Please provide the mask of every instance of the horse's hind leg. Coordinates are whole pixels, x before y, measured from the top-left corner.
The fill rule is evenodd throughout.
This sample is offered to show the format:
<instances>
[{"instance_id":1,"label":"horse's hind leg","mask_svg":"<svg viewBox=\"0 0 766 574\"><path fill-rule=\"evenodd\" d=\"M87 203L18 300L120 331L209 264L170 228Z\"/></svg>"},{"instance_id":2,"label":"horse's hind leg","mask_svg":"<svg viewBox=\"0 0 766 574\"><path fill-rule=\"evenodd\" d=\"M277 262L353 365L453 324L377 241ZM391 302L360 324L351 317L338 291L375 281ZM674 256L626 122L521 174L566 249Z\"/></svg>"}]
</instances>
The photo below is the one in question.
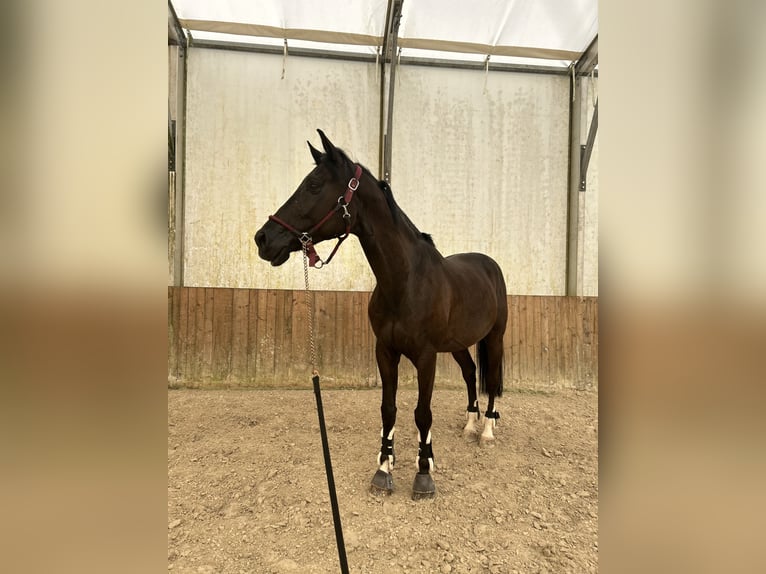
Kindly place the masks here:
<instances>
[{"instance_id":1,"label":"horse's hind leg","mask_svg":"<svg viewBox=\"0 0 766 574\"><path fill-rule=\"evenodd\" d=\"M494 443L494 429L500 416L495 407L495 398L502 395L503 385L503 336L505 329L504 323L502 326L498 325L479 343L479 356L482 384L482 390L486 390L488 397L488 403L485 415L484 427L479 440L480 445L484 446Z\"/></svg>"},{"instance_id":2,"label":"horse's hind leg","mask_svg":"<svg viewBox=\"0 0 766 574\"><path fill-rule=\"evenodd\" d=\"M468 404L466 412L466 417L467 421L463 431L465 437L470 438L479 433L480 430L478 425L480 414L477 397L476 382L476 366L467 348L463 350L451 353L453 357L459 365L467 387L468 399Z\"/></svg>"}]
</instances>

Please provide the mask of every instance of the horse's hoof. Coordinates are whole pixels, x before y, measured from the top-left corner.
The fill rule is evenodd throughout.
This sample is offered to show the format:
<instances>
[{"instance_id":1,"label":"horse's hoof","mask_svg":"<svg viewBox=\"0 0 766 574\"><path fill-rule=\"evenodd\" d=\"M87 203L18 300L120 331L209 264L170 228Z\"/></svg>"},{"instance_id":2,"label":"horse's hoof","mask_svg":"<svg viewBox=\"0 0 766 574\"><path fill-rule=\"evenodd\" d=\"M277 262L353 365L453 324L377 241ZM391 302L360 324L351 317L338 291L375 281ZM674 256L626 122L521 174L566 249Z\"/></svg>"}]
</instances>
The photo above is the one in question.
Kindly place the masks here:
<instances>
[{"instance_id":1,"label":"horse's hoof","mask_svg":"<svg viewBox=\"0 0 766 574\"><path fill-rule=\"evenodd\" d=\"M433 498L435 494L435 485L430 473L417 473L414 481L412 499L415 500Z\"/></svg>"},{"instance_id":2,"label":"horse's hoof","mask_svg":"<svg viewBox=\"0 0 766 574\"><path fill-rule=\"evenodd\" d=\"M393 491L393 479L392 475L381 470L377 470L372 480L370 488L370 492L375 495L390 495Z\"/></svg>"},{"instance_id":3,"label":"horse's hoof","mask_svg":"<svg viewBox=\"0 0 766 574\"><path fill-rule=\"evenodd\" d=\"M469 442L475 442L477 437L478 431L477 431L473 429L464 429L463 432L463 437L464 441Z\"/></svg>"}]
</instances>

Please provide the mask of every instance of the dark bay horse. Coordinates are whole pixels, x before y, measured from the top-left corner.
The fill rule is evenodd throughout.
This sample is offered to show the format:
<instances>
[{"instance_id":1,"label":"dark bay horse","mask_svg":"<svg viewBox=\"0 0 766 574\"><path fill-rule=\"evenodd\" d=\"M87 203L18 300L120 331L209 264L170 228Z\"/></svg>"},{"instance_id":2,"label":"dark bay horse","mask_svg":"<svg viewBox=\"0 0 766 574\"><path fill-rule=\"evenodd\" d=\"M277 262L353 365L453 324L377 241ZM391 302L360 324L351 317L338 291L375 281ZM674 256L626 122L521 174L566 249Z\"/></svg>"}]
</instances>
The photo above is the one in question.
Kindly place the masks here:
<instances>
[{"instance_id":1,"label":"dark bay horse","mask_svg":"<svg viewBox=\"0 0 766 574\"><path fill-rule=\"evenodd\" d=\"M418 468L413 487L413 498L433 497L435 486L431 474L433 462L431 397L434 385L437 352L450 352L459 365L468 390L467 423L463 432L468 436L478 434L480 417L476 386L476 366L468 349L477 342L480 390L489 396L479 441L484 444L494 440L493 430L499 417L494 402L502 392L503 337L507 320L506 288L502 271L493 259L477 252L442 257L430 236L420 232L396 203L388 185L354 162L318 129L325 152L309 147L316 165L289 198L255 235L260 257L277 266L286 262L292 252L306 249L312 266L318 259L313 244L332 238L344 239L350 234L357 236L377 280L368 308L369 319L376 338L376 358L382 382L382 442L372 483L372 490L390 493L393 489L392 472L395 460L393 447L399 362L403 354L417 369L418 399L414 414L419 437Z\"/></svg>"}]
</instances>

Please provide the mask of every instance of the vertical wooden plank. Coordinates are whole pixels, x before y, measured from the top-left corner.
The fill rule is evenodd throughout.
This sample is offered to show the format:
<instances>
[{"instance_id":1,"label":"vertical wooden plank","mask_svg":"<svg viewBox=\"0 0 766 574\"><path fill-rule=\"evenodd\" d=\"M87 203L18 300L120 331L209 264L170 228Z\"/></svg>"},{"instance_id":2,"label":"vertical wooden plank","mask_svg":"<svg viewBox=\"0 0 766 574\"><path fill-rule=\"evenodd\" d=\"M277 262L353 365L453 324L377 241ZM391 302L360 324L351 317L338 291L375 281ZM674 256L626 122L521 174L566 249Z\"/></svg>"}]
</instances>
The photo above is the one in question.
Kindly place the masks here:
<instances>
[{"instance_id":1,"label":"vertical wooden plank","mask_svg":"<svg viewBox=\"0 0 766 574\"><path fill-rule=\"evenodd\" d=\"M338 301L337 305L338 309L338 318L341 324L338 325L338 337L334 343L339 347L338 350L339 363L335 370L334 376L336 383L347 382L351 362L352 332L351 328L352 306L352 293L345 291L341 292L337 292Z\"/></svg>"},{"instance_id":2,"label":"vertical wooden plank","mask_svg":"<svg viewBox=\"0 0 766 574\"><path fill-rule=\"evenodd\" d=\"M247 290L249 303L248 308L248 335L246 355L246 374L248 383L258 386L259 382L257 367L257 359L259 351L259 333L258 328L259 324L258 317L258 294L260 290L251 289Z\"/></svg>"},{"instance_id":3,"label":"vertical wooden plank","mask_svg":"<svg viewBox=\"0 0 766 574\"><path fill-rule=\"evenodd\" d=\"M274 351L273 328L273 318L270 322L270 313L273 309L270 305L270 290L266 289L262 289L257 292L257 322L258 338L256 358L256 368L260 384L266 386L273 384L274 380Z\"/></svg>"},{"instance_id":4,"label":"vertical wooden plank","mask_svg":"<svg viewBox=\"0 0 766 574\"><path fill-rule=\"evenodd\" d=\"M285 290L278 289L274 291L275 318L274 333L275 344L274 371L278 385L283 386L290 386L290 359L289 355L290 349L285 347L285 334L286 326L285 303Z\"/></svg>"},{"instance_id":5,"label":"vertical wooden plank","mask_svg":"<svg viewBox=\"0 0 766 574\"><path fill-rule=\"evenodd\" d=\"M274 373L277 386L285 386L289 385L289 359L286 355L284 347L284 334L285 324L284 301L284 290L271 290L272 295L271 302L273 306L274 325Z\"/></svg>"},{"instance_id":6,"label":"vertical wooden plank","mask_svg":"<svg viewBox=\"0 0 766 574\"><path fill-rule=\"evenodd\" d=\"M356 312L355 299L355 294L351 291L342 293L343 297L344 332L344 343L342 351L343 363L343 367L337 376L338 380L345 385L349 384L354 381L355 355L358 343L354 338L355 332L355 316Z\"/></svg>"},{"instance_id":7,"label":"vertical wooden plank","mask_svg":"<svg viewBox=\"0 0 766 574\"><path fill-rule=\"evenodd\" d=\"M183 294L183 288L168 287L168 318L169 322L168 335L168 378L179 379L179 361L183 360L182 349L180 344L181 338L181 329L186 327L181 325L181 301Z\"/></svg>"},{"instance_id":8,"label":"vertical wooden plank","mask_svg":"<svg viewBox=\"0 0 766 574\"><path fill-rule=\"evenodd\" d=\"M512 353L511 334L511 323L512 319L511 312L511 301L510 296L506 296L506 303L508 311L508 316L506 324L506 328L503 337L503 380L504 388L509 389L512 385L512 367L513 369L511 351Z\"/></svg>"},{"instance_id":9,"label":"vertical wooden plank","mask_svg":"<svg viewBox=\"0 0 766 574\"><path fill-rule=\"evenodd\" d=\"M527 332L528 370L528 379L530 386L534 387L536 383L538 355L537 331L537 323L536 305L537 297L533 296L528 296L527 313Z\"/></svg>"},{"instance_id":10,"label":"vertical wooden plank","mask_svg":"<svg viewBox=\"0 0 766 574\"><path fill-rule=\"evenodd\" d=\"M525 361L526 365L526 383L531 386L534 386L535 376L535 347L534 324L534 302L535 298L532 296L525 296L525 345L524 345L526 357Z\"/></svg>"},{"instance_id":11,"label":"vertical wooden plank","mask_svg":"<svg viewBox=\"0 0 766 574\"><path fill-rule=\"evenodd\" d=\"M329 343L333 358L327 372L334 381L342 376L345 365L345 353L347 334L347 311L346 309L348 297L346 292L334 292L335 302L335 312L330 320L332 327L328 330L334 333L333 339L327 343Z\"/></svg>"},{"instance_id":12,"label":"vertical wooden plank","mask_svg":"<svg viewBox=\"0 0 766 574\"><path fill-rule=\"evenodd\" d=\"M174 294L172 286L168 286L167 294L168 300L167 318L168 322L168 370L167 374L169 383L172 378L177 378L177 355L175 341L178 325L178 319L177 312L174 311ZM175 305L178 306L179 300L175 300Z\"/></svg>"},{"instance_id":13,"label":"vertical wooden plank","mask_svg":"<svg viewBox=\"0 0 766 574\"><path fill-rule=\"evenodd\" d=\"M228 379L231 368L231 357L233 298L232 288L214 288L213 293L213 325L211 375L215 381L224 381Z\"/></svg>"},{"instance_id":14,"label":"vertical wooden plank","mask_svg":"<svg viewBox=\"0 0 766 574\"><path fill-rule=\"evenodd\" d=\"M572 343L573 339L573 327L571 317L571 312L574 300L573 296L566 296L563 302L563 317L565 338L563 342L565 354L565 374L564 378L568 385L574 385L575 379L573 375L574 363L574 356Z\"/></svg>"},{"instance_id":15,"label":"vertical wooden plank","mask_svg":"<svg viewBox=\"0 0 766 574\"><path fill-rule=\"evenodd\" d=\"M331 358L327 367L329 378L336 380L342 375L342 371L344 360L344 355L346 320L344 312L344 306L346 299L344 292L332 292L332 298L334 301L334 311L331 315L325 322L325 329L327 333L332 333L332 338L327 340L326 344L325 357Z\"/></svg>"},{"instance_id":16,"label":"vertical wooden plank","mask_svg":"<svg viewBox=\"0 0 766 574\"><path fill-rule=\"evenodd\" d=\"M594 382L598 382L599 370L599 348L600 328L598 311L599 313L599 301L597 297L594 298L593 317L594 334L593 355L592 359L593 363L594 377Z\"/></svg>"},{"instance_id":17,"label":"vertical wooden plank","mask_svg":"<svg viewBox=\"0 0 766 574\"><path fill-rule=\"evenodd\" d=\"M577 335L575 343L576 347L577 363L578 388L583 388L587 381L586 371L584 357L584 321L585 297L578 297L577 300L575 320L577 329L576 334Z\"/></svg>"},{"instance_id":18,"label":"vertical wooden plank","mask_svg":"<svg viewBox=\"0 0 766 574\"><path fill-rule=\"evenodd\" d=\"M247 354L249 334L249 289L233 289L232 329L231 352L231 362L230 379L235 383L239 385L245 384L247 380Z\"/></svg>"},{"instance_id":19,"label":"vertical wooden plank","mask_svg":"<svg viewBox=\"0 0 766 574\"><path fill-rule=\"evenodd\" d=\"M558 387L564 382L565 376L565 340L566 336L565 327L566 323L564 315L564 304L565 296L557 296L554 301L554 310L555 318L554 325L556 354L555 369L555 382Z\"/></svg>"},{"instance_id":20,"label":"vertical wooden plank","mask_svg":"<svg viewBox=\"0 0 766 574\"><path fill-rule=\"evenodd\" d=\"M187 287L179 287L178 296L180 300L179 321L185 322L185 326L182 333L179 328L178 350L179 348L178 365L178 379L185 382L194 382L193 370L193 359L195 351L196 337L197 332L196 323L196 289Z\"/></svg>"},{"instance_id":21,"label":"vertical wooden plank","mask_svg":"<svg viewBox=\"0 0 766 574\"><path fill-rule=\"evenodd\" d=\"M326 336L323 347L323 360L326 362L324 368L328 375L328 379L336 379L339 375L339 368L342 363L343 357L343 335L344 327L342 318L343 302L343 298L341 292L327 292L328 302L328 314L323 321L323 330Z\"/></svg>"},{"instance_id":22,"label":"vertical wooden plank","mask_svg":"<svg viewBox=\"0 0 766 574\"><path fill-rule=\"evenodd\" d=\"M519 348L519 384L523 385L526 381L527 373L527 352L526 348L527 342L527 297L524 295L518 295L519 302L518 307L518 335L517 344Z\"/></svg>"},{"instance_id":23,"label":"vertical wooden plank","mask_svg":"<svg viewBox=\"0 0 766 574\"><path fill-rule=\"evenodd\" d=\"M548 336L548 358L549 382L554 386L558 385L559 381L559 350L558 313L557 301L560 297L551 297L547 299L547 314Z\"/></svg>"},{"instance_id":24,"label":"vertical wooden plank","mask_svg":"<svg viewBox=\"0 0 766 574\"><path fill-rule=\"evenodd\" d=\"M201 357L204 346L204 320L205 292L204 288L195 288L188 288L188 327L187 329L189 334L185 360L187 380L197 382L201 379Z\"/></svg>"},{"instance_id":25,"label":"vertical wooden plank","mask_svg":"<svg viewBox=\"0 0 766 574\"><path fill-rule=\"evenodd\" d=\"M551 297L540 297L540 343L541 363L540 380L547 388L550 384L552 379L550 371L550 336L549 325Z\"/></svg>"},{"instance_id":26,"label":"vertical wooden plank","mask_svg":"<svg viewBox=\"0 0 766 574\"><path fill-rule=\"evenodd\" d=\"M272 289L267 290L266 307L267 359L268 359L269 375L270 384L277 386L281 385L282 381L279 370L277 367L279 361L280 353L278 347L277 301L277 291Z\"/></svg>"},{"instance_id":27,"label":"vertical wooden plank","mask_svg":"<svg viewBox=\"0 0 766 574\"><path fill-rule=\"evenodd\" d=\"M540 306L542 297L532 296L532 355L534 362L534 372L532 376L533 385L537 388L542 380L543 360L542 337L541 314Z\"/></svg>"},{"instance_id":28,"label":"vertical wooden plank","mask_svg":"<svg viewBox=\"0 0 766 574\"><path fill-rule=\"evenodd\" d=\"M282 290L280 293L282 297L283 307L282 334L283 364L282 368L287 374L288 380L292 385L299 381L301 373L300 366L295 362L296 356L293 351L293 313L294 307L293 303L294 295L294 290Z\"/></svg>"},{"instance_id":29,"label":"vertical wooden plank","mask_svg":"<svg viewBox=\"0 0 766 574\"><path fill-rule=\"evenodd\" d=\"M588 309L587 324L590 331L588 354L587 358L589 371L589 378L590 382L595 383L597 379L597 361L595 348L597 339L597 326L594 319L596 314L597 300L595 297L588 297Z\"/></svg>"},{"instance_id":30,"label":"vertical wooden plank","mask_svg":"<svg viewBox=\"0 0 766 574\"><path fill-rule=\"evenodd\" d=\"M334 293L335 298L335 314L332 320L333 324L334 338L331 342L333 360L329 370L332 378L336 381L343 376L345 365L345 360L346 344L348 336L347 330L348 324L347 313L348 297L348 293L339 291Z\"/></svg>"},{"instance_id":31,"label":"vertical wooden plank","mask_svg":"<svg viewBox=\"0 0 766 574\"><path fill-rule=\"evenodd\" d=\"M336 337L333 343L335 358L334 366L332 370L333 376L336 382L343 379L347 363L347 342L350 337L348 331L348 321L349 311L348 307L349 299L349 292L335 292L336 300L336 312L337 322L335 326Z\"/></svg>"},{"instance_id":32,"label":"vertical wooden plank","mask_svg":"<svg viewBox=\"0 0 766 574\"><path fill-rule=\"evenodd\" d=\"M179 357L179 378L186 382L193 382L196 380L194 375L195 357L195 348L197 332L196 311L196 288L181 288L180 299L179 319L181 323L179 327L179 347L181 350L181 357Z\"/></svg>"},{"instance_id":33,"label":"vertical wooden plank","mask_svg":"<svg viewBox=\"0 0 766 574\"><path fill-rule=\"evenodd\" d=\"M183 363L179 363L180 373L179 378L185 382L191 382L195 380L195 376L194 369L196 364L197 348L197 293L198 289L195 287L185 287L186 295L186 332L184 333L183 350Z\"/></svg>"},{"instance_id":34,"label":"vertical wooden plank","mask_svg":"<svg viewBox=\"0 0 766 574\"><path fill-rule=\"evenodd\" d=\"M199 366L199 379L203 381L209 381L212 377L213 342L214 318L214 306L215 288L204 288L204 311L202 345L198 352Z\"/></svg>"},{"instance_id":35,"label":"vertical wooden plank","mask_svg":"<svg viewBox=\"0 0 766 574\"><path fill-rule=\"evenodd\" d=\"M571 341L572 339L569 310L571 306L571 296L564 296L560 301L561 327L562 341L561 339L562 357L562 383L572 384L572 379L571 366L572 362Z\"/></svg>"},{"instance_id":36,"label":"vertical wooden plank","mask_svg":"<svg viewBox=\"0 0 766 574\"><path fill-rule=\"evenodd\" d=\"M569 340L570 336L569 332L568 315L569 296L563 296L558 299L559 317L559 347L561 355L560 358L560 384L569 384L571 377L569 370L569 363L570 359L569 352Z\"/></svg>"},{"instance_id":37,"label":"vertical wooden plank","mask_svg":"<svg viewBox=\"0 0 766 574\"><path fill-rule=\"evenodd\" d=\"M518 296L518 339L517 341L519 349L518 366L519 364L519 383L523 385L526 381L527 371L526 329L526 296Z\"/></svg>"},{"instance_id":38,"label":"vertical wooden plank","mask_svg":"<svg viewBox=\"0 0 766 574\"><path fill-rule=\"evenodd\" d=\"M583 375L589 384L592 379L591 357L592 355L592 340L593 334L591 316L591 299L588 297L584 297L581 302L582 308L582 337L580 343L582 351Z\"/></svg>"},{"instance_id":39,"label":"vertical wooden plank","mask_svg":"<svg viewBox=\"0 0 766 574\"><path fill-rule=\"evenodd\" d=\"M521 378L520 363L520 325L519 296L513 295L510 300L510 306L509 310L510 314L511 345L512 374L511 379L514 386L518 386Z\"/></svg>"},{"instance_id":40,"label":"vertical wooden plank","mask_svg":"<svg viewBox=\"0 0 766 574\"><path fill-rule=\"evenodd\" d=\"M172 342L176 356L171 373L176 380L185 381L185 369L186 355L188 343L186 339L188 326L188 289L180 287L168 288L172 293L173 299L171 312L173 313L171 320L173 324L173 338Z\"/></svg>"},{"instance_id":41,"label":"vertical wooden plank","mask_svg":"<svg viewBox=\"0 0 766 574\"><path fill-rule=\"evenodd\" d=\"M558 355L557 362L557 384L561 385L565 382L566 376L566 340L567 336L566 327L565 306L566 296L561 296L556 298L556 322L557 344L557 351Z\"/></svg>"},{"instance_id":42,"label":"vertical wooden plank","mask_svg":"<svg viewBox=\"0 0 766 574\"><path fill-rule=\"evenodd\" d=\"M581 384L581 362L579 354L579 346L581 327L581 323L578 319L580 303L580 297L573 295L570 299L570 304L568 317L571 335L570 340L571 366L572 380L575 387L579 388Z\"/></svg>"}]
</instances>

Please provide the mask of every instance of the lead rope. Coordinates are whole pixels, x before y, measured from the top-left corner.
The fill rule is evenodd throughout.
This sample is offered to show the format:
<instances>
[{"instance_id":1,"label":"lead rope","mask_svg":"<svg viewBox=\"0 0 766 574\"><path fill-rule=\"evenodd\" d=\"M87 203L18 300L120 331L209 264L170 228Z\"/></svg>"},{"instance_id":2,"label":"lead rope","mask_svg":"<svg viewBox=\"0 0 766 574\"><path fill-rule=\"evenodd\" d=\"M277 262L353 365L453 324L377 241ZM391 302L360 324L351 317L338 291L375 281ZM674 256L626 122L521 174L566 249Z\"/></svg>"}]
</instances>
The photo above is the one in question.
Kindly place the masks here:
<instances>
[{"instance_id":1,"label":"lead rope","mask_svg":"<svg viewBox=\"0 0 766 574\"><path fill-rule=\"evenodd\" d=\"M305 297L308 322L310 349L310 359L312 372L312 376L318 376L318 371L316 367L316 352L314 331L313 318L313 298L309 286L308 246L308 243L302 243L303 261L305 288Z\"/></svg>"},{"instance_id":2,"label":"lead rope","mask_svg":"<svg viewBox=\"0 0 766 574\"><path fill-rule=\"evenodd\" d=\"M306 303L308 317L312 379L316 401L325 467L332 510L333 519L341 573L345 574L349 573L338 503L335 486L324 417L319 380L319 373L316 367L316 352L313 319L313 298L309 288L308 269L308 243L303 243L303 261L305 285Z\"/></svg>"}]
</instances>

